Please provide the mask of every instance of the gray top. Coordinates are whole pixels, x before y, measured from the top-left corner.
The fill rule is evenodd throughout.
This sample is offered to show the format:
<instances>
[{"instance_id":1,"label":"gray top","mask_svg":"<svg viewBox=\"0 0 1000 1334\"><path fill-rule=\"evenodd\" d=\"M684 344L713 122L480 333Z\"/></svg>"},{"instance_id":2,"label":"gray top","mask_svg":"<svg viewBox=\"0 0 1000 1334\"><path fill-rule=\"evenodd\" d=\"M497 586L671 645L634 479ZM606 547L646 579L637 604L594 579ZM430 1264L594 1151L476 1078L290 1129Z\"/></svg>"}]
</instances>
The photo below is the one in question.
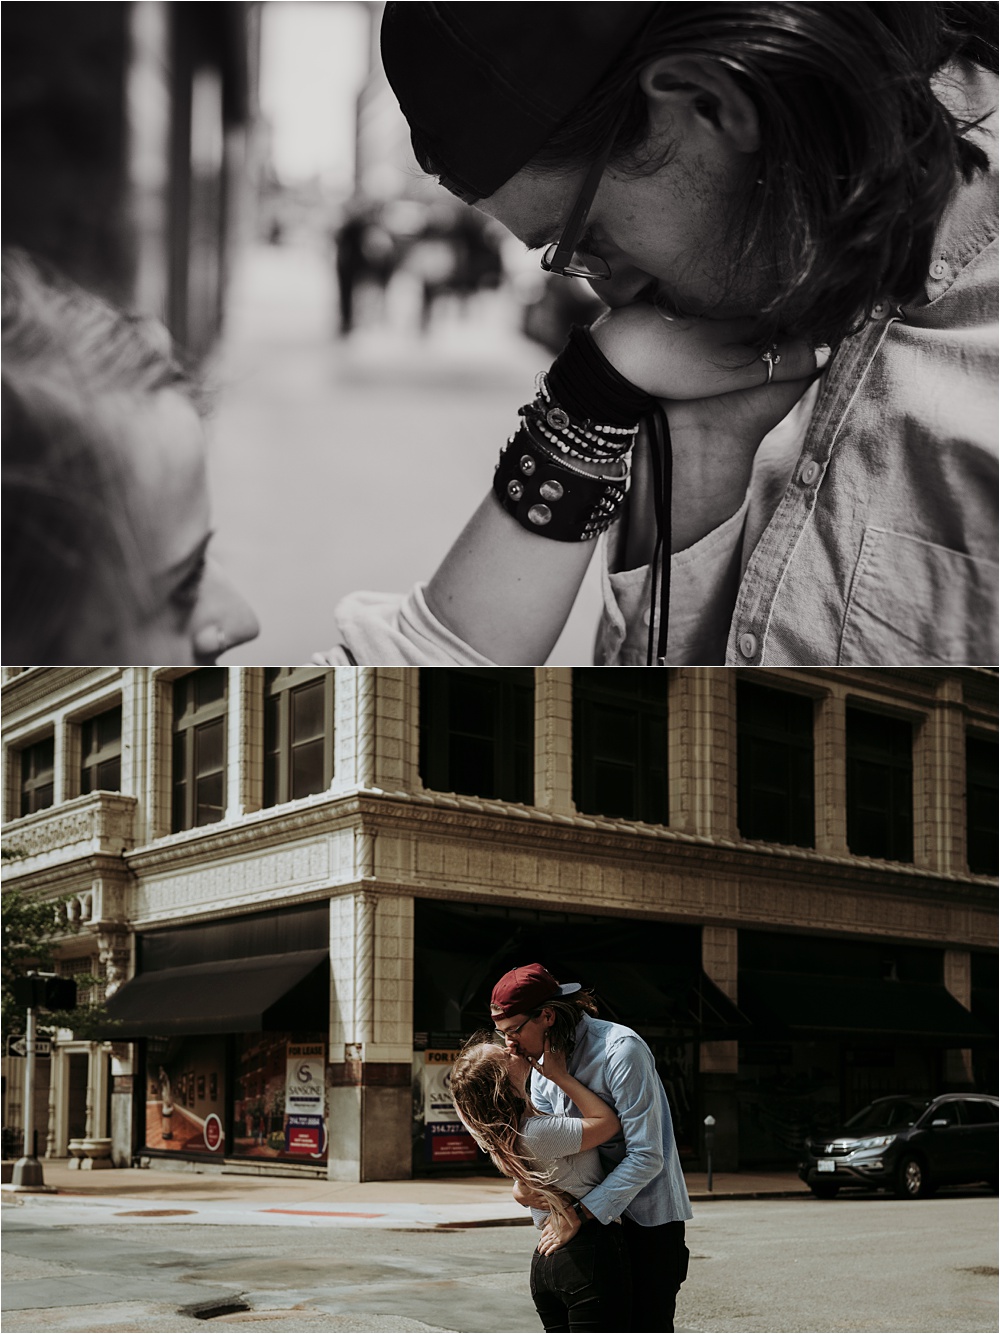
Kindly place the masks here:
<instances>
[{"instance_id":1,"label":"gray top","mask_svg":"<svg viewBox=\"0 0 1000 1334\"><path fill-rule=\"evenodd\" d=\"M548 1184L578 1199L585 1195L602 1181L604 1172L597 1148L581 1150L583 1127L581 1119L564 1115L525 1115L520 1124L520 1149L532 1168L546 1173Z\"/></svg>"}]
</instances>

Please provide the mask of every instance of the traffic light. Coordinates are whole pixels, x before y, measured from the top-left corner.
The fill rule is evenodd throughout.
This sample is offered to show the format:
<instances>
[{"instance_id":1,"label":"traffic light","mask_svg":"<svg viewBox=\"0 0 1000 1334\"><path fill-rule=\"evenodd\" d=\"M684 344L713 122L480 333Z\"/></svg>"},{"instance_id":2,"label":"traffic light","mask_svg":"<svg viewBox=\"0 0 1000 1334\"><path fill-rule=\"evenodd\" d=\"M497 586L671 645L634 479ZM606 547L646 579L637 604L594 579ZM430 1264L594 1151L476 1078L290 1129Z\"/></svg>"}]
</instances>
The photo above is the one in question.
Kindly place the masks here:
<instances>
[{"instance_id":1,"label":"traffic light","mask_svg":"<svg viewBox=\"0 0 1000 1334\"><path fill-rule=\"evenodd\" d=\"M77 1003L77 988L74 978L51 975L32 975L14 979L12 988L16 1003L26 1008L62 1011L74 1009Z\"/></svg>"}]
</instances>

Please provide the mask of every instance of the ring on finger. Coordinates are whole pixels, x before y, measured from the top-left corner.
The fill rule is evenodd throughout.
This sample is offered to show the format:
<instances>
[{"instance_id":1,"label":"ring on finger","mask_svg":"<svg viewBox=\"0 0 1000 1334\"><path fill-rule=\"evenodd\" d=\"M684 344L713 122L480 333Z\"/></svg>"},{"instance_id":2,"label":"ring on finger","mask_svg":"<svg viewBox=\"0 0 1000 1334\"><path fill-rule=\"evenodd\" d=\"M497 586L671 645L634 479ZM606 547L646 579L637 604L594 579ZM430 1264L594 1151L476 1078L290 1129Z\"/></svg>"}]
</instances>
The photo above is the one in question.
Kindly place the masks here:
<instances>
[{"instance_id":1,"label":"ring on finger","mask_svg":"<svg viewBox=\"0 0 1000 1334\"><path fill-rule=\"evenodd\" d=\"M766 386L772 382L775 367L781 362L781 356L777 349L779 345L773 344L762 354L760 359L767 365L767 373Z\"/></svg>"}]
</instances>

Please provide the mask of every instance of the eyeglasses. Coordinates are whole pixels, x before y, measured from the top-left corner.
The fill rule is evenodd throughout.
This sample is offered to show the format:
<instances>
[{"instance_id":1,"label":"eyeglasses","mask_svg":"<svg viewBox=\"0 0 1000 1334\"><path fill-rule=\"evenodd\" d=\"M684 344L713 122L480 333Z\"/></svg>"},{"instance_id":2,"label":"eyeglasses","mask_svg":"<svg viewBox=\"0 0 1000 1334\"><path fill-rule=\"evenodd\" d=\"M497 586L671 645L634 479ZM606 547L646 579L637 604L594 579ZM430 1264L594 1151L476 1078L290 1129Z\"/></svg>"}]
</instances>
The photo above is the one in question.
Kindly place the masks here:
<instances>
[{"instance_id":1,"label":"eyeglasses","mask_svg":"<svg viewBox=\"0 0 1000 1334\"><path fill-rule=\"evenodd\" d=\"M505 1030L494 1028L495 1035L502 1040L506 1040L514 1037L531 1021L539 1017L540 1012L528 1016L522 1023L511 1029Z\"/></svg>"},{"instance_id":2,"label":"eyeglasses","mask_svg":"<svg viewBox=\"0 0 1000 1334\"><path fill-rule=\"evenodd\" d=\"M601 150L590 166L576 201L570 213L559 241L549 246L540 260L542 270L561 276L578 277L594 281L611 279L611 268L605 260L577 249L621 125L627 111L627 106L619 115Z\"/></svg>"}]
</instances>

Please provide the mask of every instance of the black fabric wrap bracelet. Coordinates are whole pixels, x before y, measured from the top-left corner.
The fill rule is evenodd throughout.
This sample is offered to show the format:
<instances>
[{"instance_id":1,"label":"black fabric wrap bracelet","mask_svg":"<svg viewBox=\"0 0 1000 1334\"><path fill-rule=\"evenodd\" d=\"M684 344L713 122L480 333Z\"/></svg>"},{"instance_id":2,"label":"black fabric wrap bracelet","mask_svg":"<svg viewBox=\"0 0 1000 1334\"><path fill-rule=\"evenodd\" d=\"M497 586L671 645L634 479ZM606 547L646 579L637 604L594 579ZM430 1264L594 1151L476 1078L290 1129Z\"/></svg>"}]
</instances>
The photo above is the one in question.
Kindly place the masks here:
<instances>
[{"instance_id":1,"label":"black fabric wrap bracelet","mask_svg":"<svg viewBox=\"0 0 1000 1334\"><path fill-rule=\"evenodd\" d=\"M656 399L633 385L611 364L598 347L589 330L575 325L565 346L556 359L548 373L548 384L556 401L574 418L600 422L616 426L632 426L656 408Z\"/></svg>"},{"instance_id":2,"label":"black fabric wrap bracelet","mask_svg":"<svg viewBox=\"0 0 1000 1334\"><path fill-rule=\"evenodd\" d=\"M589 475L558 458L534 439L523 426L504 447L494 474L493 489L500 504L524 528L557 541L587 541L596 538L614 519L625 497L628 481L627 470L621 477Z\"/></svg>"}]
</instances>

